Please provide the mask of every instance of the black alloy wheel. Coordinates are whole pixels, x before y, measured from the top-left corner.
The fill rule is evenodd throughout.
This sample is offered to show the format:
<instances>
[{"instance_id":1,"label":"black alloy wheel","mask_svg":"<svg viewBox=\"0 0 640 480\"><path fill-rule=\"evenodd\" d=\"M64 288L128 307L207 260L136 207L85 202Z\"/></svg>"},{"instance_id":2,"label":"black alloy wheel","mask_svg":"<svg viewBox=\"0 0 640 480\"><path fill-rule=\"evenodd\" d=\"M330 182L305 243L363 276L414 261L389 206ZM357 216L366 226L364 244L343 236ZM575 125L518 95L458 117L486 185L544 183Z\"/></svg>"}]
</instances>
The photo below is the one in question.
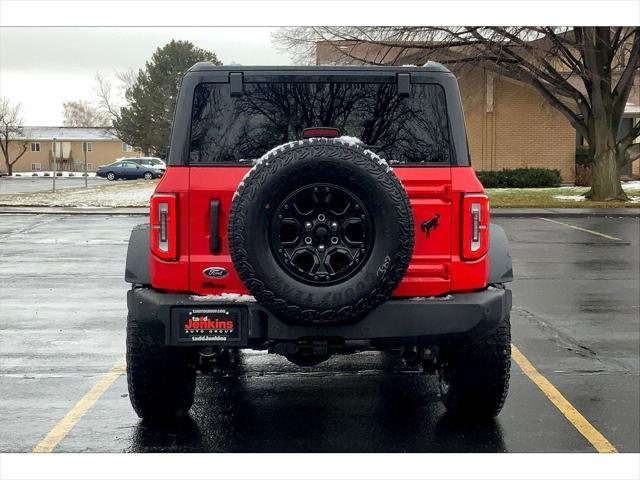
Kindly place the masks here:
<instances>
[{"instance_id":1,"label":"black alloy wheel","mask_svg":"<svg viewBox=\"0 0 640 480\"><path fill-rule=\"evenodd\" d=\"M298 189L285 198L276 210L271 224L270 235L271 250L283 269L295 277L310 284L323 285L331 285L346 279L358 270L367 259L373 246L374 235L372 217L360 199L356 195L342 187L332 184L314 183Z\"/></svg>"}]
</instances>

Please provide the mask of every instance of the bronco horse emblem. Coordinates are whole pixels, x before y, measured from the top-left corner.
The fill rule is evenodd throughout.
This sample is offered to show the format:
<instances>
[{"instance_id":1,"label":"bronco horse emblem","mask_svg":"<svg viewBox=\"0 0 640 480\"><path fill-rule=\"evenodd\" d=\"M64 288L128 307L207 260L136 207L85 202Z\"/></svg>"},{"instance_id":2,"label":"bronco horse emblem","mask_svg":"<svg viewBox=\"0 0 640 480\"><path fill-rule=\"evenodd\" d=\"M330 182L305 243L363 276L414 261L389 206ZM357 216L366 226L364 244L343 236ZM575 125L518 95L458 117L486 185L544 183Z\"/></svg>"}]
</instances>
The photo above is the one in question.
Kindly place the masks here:
<instances>
[{"instance_id":1,"label":"bronco horse emblem","mask_svg":"<svg viewBox=\"0 0 640 480\"><path fill-rule=\"evenodd\" d=\"M430 237L430 232L432 228L436 228L439 224L439 220L440 216L437 212L434 217L430 220L425 220L421 225L421 229L424 233L426 237Z\"/></svg>"}]
</instances>

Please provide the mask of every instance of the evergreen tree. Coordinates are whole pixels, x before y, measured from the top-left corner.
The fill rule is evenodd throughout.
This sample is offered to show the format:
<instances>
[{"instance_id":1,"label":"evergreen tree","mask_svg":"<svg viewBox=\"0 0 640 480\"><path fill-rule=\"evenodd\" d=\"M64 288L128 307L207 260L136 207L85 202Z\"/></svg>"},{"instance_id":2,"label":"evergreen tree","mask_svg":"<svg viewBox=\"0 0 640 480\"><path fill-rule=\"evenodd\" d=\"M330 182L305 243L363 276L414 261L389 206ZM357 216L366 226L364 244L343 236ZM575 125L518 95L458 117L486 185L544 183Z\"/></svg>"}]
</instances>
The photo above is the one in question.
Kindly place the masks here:
<instances>
[{"instance_id":1,"label":"evergreen tree","mask_svg":"<svg viewBox=\"0 0 640 480\"><path fill-rule=\"evenodd\" d=\"M180 78L195 62L210 61L216 65L221 65L215 53L195 47L191 42L173 40L163 47L157 49L152 57L138 73L133 85L127 89L125 96L128 105L121 108L119 114L114 120L114 128L120 138L129 144L140 148L147 154L153 153L165 157L170 140L171 125Z\"/></svg>"}]
</instances>

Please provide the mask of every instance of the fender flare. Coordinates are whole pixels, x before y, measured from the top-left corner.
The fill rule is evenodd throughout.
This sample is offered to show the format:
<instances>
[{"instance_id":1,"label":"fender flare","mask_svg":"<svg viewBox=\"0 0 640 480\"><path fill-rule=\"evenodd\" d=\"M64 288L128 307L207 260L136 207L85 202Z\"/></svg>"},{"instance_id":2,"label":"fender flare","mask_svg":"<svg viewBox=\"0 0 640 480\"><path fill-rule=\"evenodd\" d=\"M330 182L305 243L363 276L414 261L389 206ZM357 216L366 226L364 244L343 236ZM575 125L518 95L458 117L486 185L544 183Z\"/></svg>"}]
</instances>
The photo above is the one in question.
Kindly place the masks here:
<instances>
[{"instance_id":1,"label":"fender flare","mask_svg":"<svg viewBox=\"0 0 640 480\"><path fill-rule=\"evenodd\" d=\"M502 227L498 225L491 223L489 229L489 275L488 284L499 284L513 281L513 274L512 261L509 249L508 239Z\"/></svg>"},{"instance_id":2,"label":"fender flare","mask_svg":"<svg viewBox=\"0 0 640 480\"><path fill-rule=\"evenodd\" d=\"M137 285L151 285L151 278L149 266L150 246L150 228L149 224L140 224L133 228L130 236L127 253L125 272L125 282Z\"/></svg>"}]
</instances>

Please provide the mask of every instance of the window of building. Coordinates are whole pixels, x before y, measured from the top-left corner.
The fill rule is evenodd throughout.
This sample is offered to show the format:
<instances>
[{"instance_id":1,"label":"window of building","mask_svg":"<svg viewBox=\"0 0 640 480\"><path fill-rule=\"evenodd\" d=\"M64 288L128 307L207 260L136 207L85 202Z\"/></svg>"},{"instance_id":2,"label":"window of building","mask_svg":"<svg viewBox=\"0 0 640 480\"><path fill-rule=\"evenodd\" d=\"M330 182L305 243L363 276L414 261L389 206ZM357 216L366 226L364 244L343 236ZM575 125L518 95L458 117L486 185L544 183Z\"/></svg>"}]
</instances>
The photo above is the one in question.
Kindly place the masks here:
<instances>
[{"instance_id":1,"label":"window of building","mask_svg":"<svg viewBox=\"0 0 640 480\"><path fill-rule=\"evenodd\" d=\"M33 142L35 143L31 143L31 151L34 152L40 152L40 143Z\"/></svg>"},{"instance_id":2,"label":"window of building","mask_svg":"<svg viewBox=\"0 0 640 480\"><path fill-rule=\"evenodd\" d=\"M133 152L134 150L134 148L130 145L124 142L123 141L122 146L123 152Z\"/></svg>"},{"instance_id":3,"label":"window of building","mask_svg":"<svg viewBox=\"0 0 640 480\"><path fill-rule=\"evenodd\" d=\"M91 163L87 163L87 169L88 171L92 171L93 169L93 164Z\"/></svg>"},{"instance_id":4,"label":"window of building","mask_svg":"<svg viewBox=\"0 0 640 480\"><path fill-rule=\"evenodd\" d=\"M90 142L83 142L83 151L90 152L92 151L92 143Z\"/></svg>"},{"instance_id":5,"label":"window of building","mask_svg":"<svg viewBox=\"0 0 640 480\"><path fill-rule=\"evenodd\" d=\"M40 171L42 170L42 166L41 163L31 163L31 170L34 171Z\"/></svg>"}]
</instances>

